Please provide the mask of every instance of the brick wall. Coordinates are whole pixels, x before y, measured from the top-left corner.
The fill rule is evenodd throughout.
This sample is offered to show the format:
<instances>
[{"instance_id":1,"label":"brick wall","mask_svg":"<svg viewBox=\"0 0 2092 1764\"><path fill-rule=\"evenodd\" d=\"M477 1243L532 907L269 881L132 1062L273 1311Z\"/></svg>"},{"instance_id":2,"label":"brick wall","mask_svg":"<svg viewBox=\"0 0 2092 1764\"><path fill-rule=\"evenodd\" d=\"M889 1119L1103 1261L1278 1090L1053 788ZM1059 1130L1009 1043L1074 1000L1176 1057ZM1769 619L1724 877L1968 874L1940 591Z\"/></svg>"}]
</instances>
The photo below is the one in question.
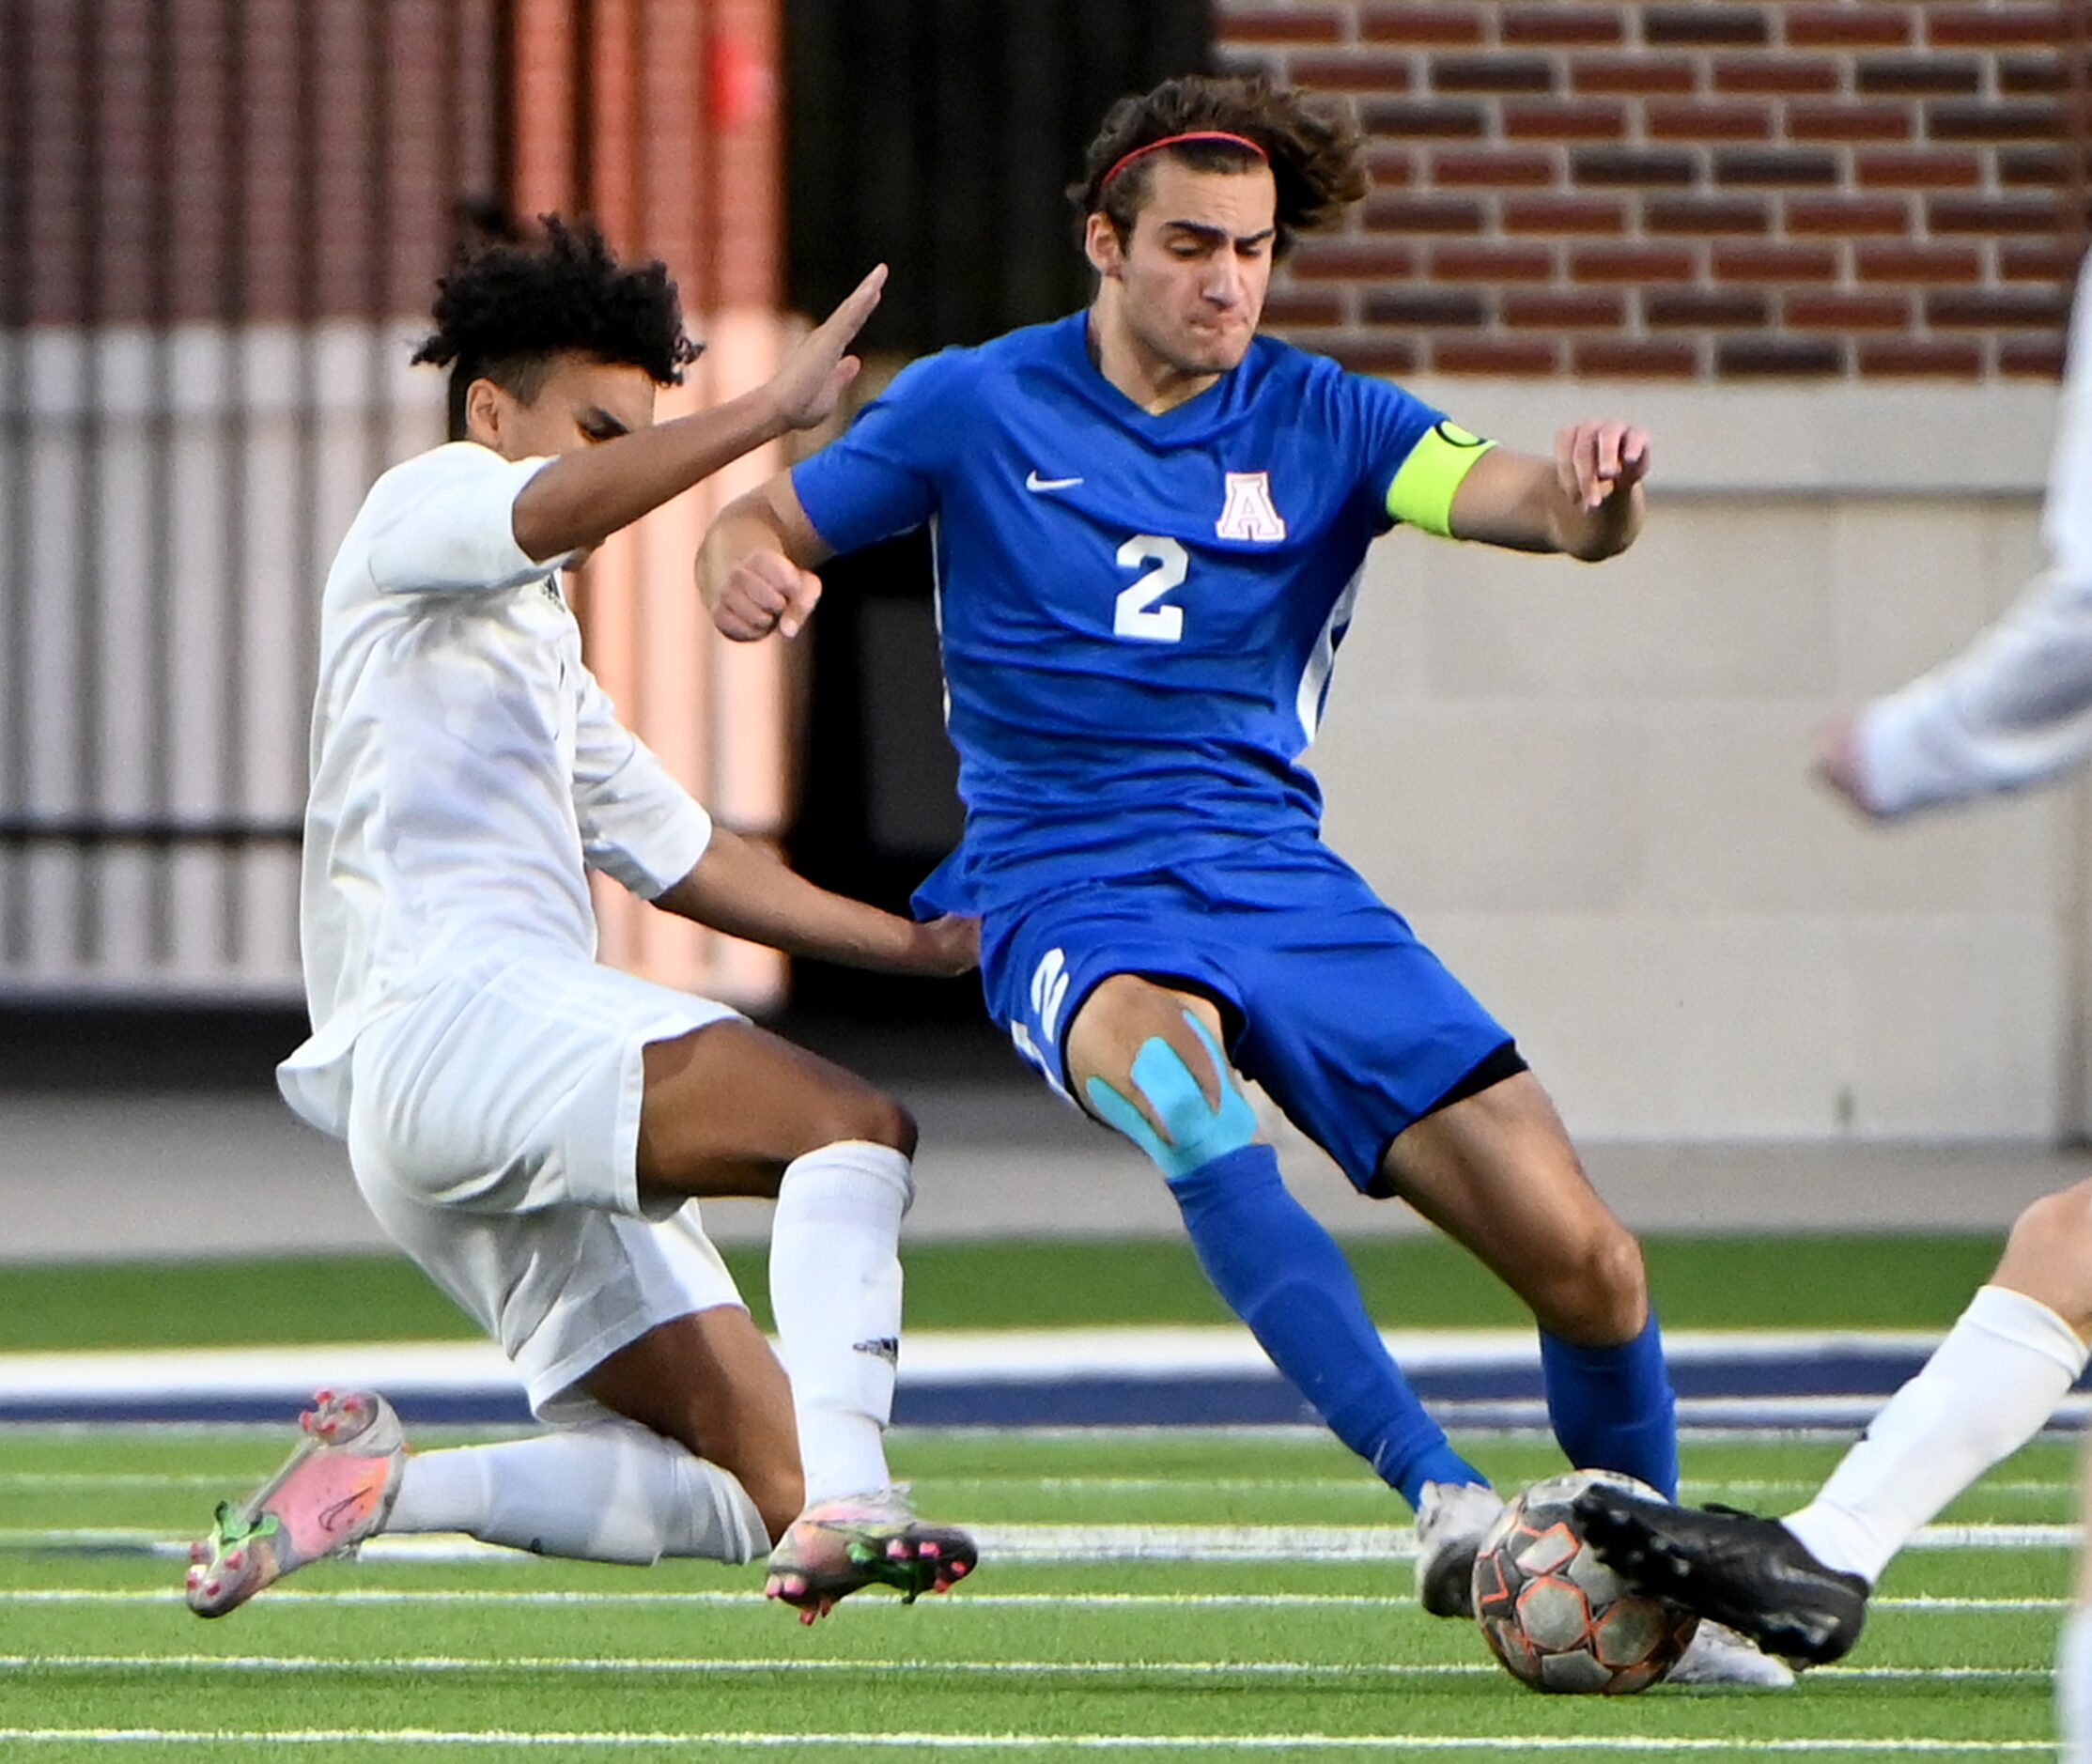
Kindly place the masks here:
<instances>
[{"instance_id":1,"label":"brick wall","mask_svg":"<svg viewBox=\"0 0 2092 1764\"><path fill-rule=\"evenodd\" d=\"M2056 373L2069 291L2085 237L2087 0L1220 0L1216 14L1222 66L1268 69L1300 85L1352 96L1370 137L1373 192L1343 233L1304 245L1274 291L1268 321L1295 340L1370 371L1696 378L1921 376L1966 380Z\"/></svg>"}]
</instances>

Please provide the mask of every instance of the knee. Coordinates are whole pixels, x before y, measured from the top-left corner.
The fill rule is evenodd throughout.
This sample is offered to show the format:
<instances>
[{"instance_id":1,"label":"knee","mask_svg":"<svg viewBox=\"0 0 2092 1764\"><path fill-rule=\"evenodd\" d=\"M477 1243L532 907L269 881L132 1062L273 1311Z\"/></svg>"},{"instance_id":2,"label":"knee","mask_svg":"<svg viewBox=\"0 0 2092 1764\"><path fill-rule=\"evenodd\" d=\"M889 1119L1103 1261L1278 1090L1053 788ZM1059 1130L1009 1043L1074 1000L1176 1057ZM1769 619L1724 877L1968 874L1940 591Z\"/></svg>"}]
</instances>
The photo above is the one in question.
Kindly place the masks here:
<instances>
[{"instance_id":1,"label":"knee","mask_svg":"<svg viewBox=\"0 0 2092 1764\"><path fill-rule=\"evenodd\" d=\"M1543 1270L1532 1301L1537 1322L1551 1335L1578 1345L1608 1345L1632 1339L1643 1330L1649 1311L1646 1272L1640 1246L1633 1234L1609 1218L1564 1245L1549 1268Z\"/></svg>"},{"instance_id":2,"label":"knee","mask_svg":"<svg viewBox=\"0 0 2092 1764\"><path fill-rule=\"evenodd\" d=\"M1995 1280L2051 1308L2083 1333L2092 1329L2092 1181L2042 1197L2025 1208L2013 1224Z\"/></svg>"},{"instance_id":3,"label":"knee","mask_svg":"<svg viewBox=\"0 0 2092 1764\"><path fill-rule=\"evenodd\" d=\"M804 1149L848 1140L882 1145L912 1158L918 1143L918 1125L910 1111L900 1101L870 1086L853 1089L830 1098L817 1122L809 1122L811 1144Z\"/></svg>"}]
</instances>

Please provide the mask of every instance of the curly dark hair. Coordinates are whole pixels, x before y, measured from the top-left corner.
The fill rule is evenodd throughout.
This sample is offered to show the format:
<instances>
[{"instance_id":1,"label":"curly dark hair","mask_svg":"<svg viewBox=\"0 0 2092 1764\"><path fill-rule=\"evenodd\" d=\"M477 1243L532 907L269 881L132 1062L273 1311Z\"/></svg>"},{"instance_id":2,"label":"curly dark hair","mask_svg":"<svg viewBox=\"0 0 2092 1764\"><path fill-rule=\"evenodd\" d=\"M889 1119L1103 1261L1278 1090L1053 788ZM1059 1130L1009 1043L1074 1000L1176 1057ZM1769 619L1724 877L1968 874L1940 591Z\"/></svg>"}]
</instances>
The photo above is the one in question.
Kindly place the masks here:
<instances>
[{"instance_id":1,"label":"curly dark hair","mask_svg":"<svg viewBox=\"0 0 2092 1764\"><path fill-rule=\"evenodd\" d=\"M1066 192L1082 220L1100 209L1110 219L1122 241L1130 237L1135 218L1150 194L1154 156L1136 160L1106 185L1106 175L1129 152L1177 134L1208 130L1239 135L1263 148L1278 186L1275 257L1286 255L1297 235L1330 226L1367 192L1361 136L1348 108L1338 101L1312 98L1260 73L1244 76L1186 75L1166 81L1146 94L1123 98L1113 105L1086 152L1084 176ZM1258 157L1246 148L1227 142L1184 142L1162 150L1199 170L1238 171L1254 166Z\"/></svg>"},{"instance_id":2,"label":"curly dark hair","mask_svg":"<svg viewBox=\"0 0 2092 1764\"><path fill-rule=\"evenodd\" d=\"M702 348L685 333L676 286L660 261L621 265L592 221L569 224L555 213L539 216L542 240L529 240L499 219L473 216L481 241L463 250L452 271L439 281L432 315L437 329L420 344L411 361L450 367L449 403L452 436L464 435L466 394L473 380L488 378L526 402L536 395L555 356L570 350L641 367L659 385L678 384Z\"/></svg>"}]
</instances>

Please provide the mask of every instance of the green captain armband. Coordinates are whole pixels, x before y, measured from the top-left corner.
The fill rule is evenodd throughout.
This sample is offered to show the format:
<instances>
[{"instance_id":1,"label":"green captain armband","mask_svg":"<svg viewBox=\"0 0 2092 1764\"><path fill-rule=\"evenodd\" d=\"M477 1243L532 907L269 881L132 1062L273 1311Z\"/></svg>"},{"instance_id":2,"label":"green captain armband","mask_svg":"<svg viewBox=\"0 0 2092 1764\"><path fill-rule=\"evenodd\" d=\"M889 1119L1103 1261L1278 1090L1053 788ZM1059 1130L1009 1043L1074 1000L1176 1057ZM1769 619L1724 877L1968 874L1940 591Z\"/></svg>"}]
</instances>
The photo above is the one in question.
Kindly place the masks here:
<instances>
[{"instance_id":1,"label":"green captain armband","mask_svg":"<svg viewBox=\"0 0 2092 1764\"><path fill-rule=\"evenodd\" d=\"M1442 536L1449 536L1450 503L1457 489L1480 457L1497 443L1478 437L1449 421L1441 421L1418 441L1397 472L1386 493L1386 508L1391 518Z\"/></svg>"}]
</instances>

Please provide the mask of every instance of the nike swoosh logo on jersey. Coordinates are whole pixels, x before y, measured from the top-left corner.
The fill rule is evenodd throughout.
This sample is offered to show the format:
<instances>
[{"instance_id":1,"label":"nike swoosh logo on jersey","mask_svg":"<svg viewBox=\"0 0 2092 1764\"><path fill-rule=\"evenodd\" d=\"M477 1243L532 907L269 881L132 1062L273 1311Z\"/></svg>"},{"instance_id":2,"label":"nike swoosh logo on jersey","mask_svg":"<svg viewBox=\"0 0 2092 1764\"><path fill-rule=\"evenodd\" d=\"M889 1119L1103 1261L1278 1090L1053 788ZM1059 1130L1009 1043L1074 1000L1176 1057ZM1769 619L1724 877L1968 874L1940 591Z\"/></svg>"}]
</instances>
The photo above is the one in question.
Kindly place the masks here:
<instances>
[{"instance_id":1,"label":"nike swoosh logo on jersey","mask_svg":"<svg viewBox=\"0 0 2092 1764\"><path fill-rule=\"evenodd\" d=\"M1080 476L1054 479L1043 479L1034 468L1029 473L1025 482L1027 489L1035 493L1070 487L1085 482Z\"/></svg>"}]
</instances>

